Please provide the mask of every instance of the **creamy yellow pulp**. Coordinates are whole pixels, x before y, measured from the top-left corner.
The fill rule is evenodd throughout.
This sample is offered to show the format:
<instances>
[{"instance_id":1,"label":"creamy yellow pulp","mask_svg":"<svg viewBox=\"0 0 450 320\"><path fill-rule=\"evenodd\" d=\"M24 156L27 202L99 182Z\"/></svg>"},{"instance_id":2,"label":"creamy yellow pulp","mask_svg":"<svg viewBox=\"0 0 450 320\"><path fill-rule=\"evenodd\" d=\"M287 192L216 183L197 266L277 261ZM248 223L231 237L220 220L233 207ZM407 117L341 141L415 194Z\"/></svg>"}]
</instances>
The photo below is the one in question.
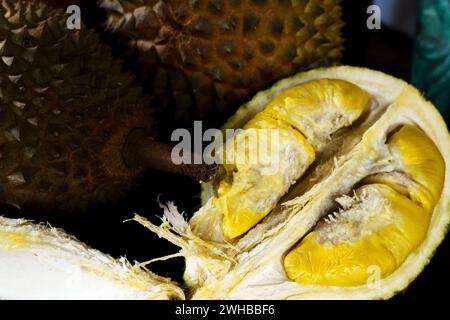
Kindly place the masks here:
<instances>
[{"instance_id":1,"label":"creamy yellow pulp","mask_svg":"<svg viewBox=\"0 0 450 320\"><path fill-rule=\"evenodd\" d=\"M397 160L404 178L400 179L393 174L379 175L365 180L363 185L356 192L356 199L350 207L336 214L331 221L322 222L301 241L299 245L287 254L284 260L284 267L289 278L303 285L348 286L366 285L374 269L382 279L394 272L425 239L434 207L439 200L443 185L445 164L439 151L431 140L417 127L405 124L387 143L391 153Z\"/></svg>"},{"instance_id":2,"label":"creamy yellow pulp","mask_svg":"<svg viewBox=\"0 0 450 320\"><path fill-rule=\"evenodd\" d=\"M316 153L321 144L328 140L331 134L341 128L349 126L360 117L370 98L369 94L357 86L347 81L334 79L321 79L293 87L283 92L265 106L266 107L245 125L242 132L226 143L222 151L225 164L219 168L218 183L216 183L216 194L211 202L223 213L222 230L225 239L233 239L245 233L267 215L276 205L279 200L307 169L315 159ZM264 159L273 159L269 166L266 161L249 161L252 155L260 155ZM270 148L260 148L261 143L268 139ZM271 130L277 132L276 139L269 134L263 135Z\"/></svg>"}]
</instances>

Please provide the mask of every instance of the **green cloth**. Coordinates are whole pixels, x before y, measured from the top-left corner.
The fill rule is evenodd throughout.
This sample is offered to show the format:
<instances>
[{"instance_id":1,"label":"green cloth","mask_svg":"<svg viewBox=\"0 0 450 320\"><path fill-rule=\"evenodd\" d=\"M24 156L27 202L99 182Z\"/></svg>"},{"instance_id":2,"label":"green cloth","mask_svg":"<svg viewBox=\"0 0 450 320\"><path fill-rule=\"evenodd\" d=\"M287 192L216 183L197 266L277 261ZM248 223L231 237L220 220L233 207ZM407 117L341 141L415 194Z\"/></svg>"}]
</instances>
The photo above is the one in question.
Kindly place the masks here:
<instances>
[{"instance_id":1,"label":"green cloth","mask_svg":"<svg viewBox=\"0 0 450 320\"><path fill-rule=\"evenodd\" d=\"M450 0L420 0L418 16L418 27L414 50L412 74L412 83L424 92L426 97L436 105L449 123L450 121Z\"/></svg>"}]
</instances>

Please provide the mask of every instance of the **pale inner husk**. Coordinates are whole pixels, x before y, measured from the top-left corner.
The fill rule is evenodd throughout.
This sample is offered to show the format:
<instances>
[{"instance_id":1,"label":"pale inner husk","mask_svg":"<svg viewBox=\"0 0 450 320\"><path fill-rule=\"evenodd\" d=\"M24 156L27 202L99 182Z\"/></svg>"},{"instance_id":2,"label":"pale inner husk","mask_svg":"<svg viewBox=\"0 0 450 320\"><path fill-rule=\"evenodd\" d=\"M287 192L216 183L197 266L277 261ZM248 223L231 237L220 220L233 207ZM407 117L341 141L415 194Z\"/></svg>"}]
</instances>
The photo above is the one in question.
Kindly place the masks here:
<instances>
[{"instance_id":1,"label":"pale inner husk","mask_svg":"<svg viewBox=\"0 0 450 320\"><path fill-rule=\"evenodd\" d=\"M63 231L23 220L11 219L0 217L0 299L128 299L184 299L184 293L179 287L168 279L157 276L138 264L132 265L124 258L117 260L85 245L74 238L66 235Z\"/></svg>"}]
</instances>

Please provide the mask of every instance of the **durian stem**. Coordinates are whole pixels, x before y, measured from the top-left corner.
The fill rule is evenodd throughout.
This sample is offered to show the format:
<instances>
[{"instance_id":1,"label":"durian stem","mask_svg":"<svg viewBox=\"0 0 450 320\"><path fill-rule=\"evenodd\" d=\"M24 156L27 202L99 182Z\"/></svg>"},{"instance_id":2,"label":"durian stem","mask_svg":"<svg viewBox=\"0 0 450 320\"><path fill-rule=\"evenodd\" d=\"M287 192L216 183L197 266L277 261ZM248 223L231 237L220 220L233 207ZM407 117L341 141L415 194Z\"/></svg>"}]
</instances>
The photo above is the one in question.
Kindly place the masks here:
<instances>
[{"instance_id":1,"label":"durian stem","mask_svg":"<svg viewBox=\"0 0 450 320\"><path fill-rule=\"evenodd\" d=\"M162 143L157 141L142 130L136 129L130 135L124 149L124 158L127 165L133 168L140 167L172 173L195 178L196 179L205 182L210 180L216 172L216 166L212 165L208 165L203 163L199 164L175 164L172 158L172 146L168 144ZM197 155L193 154L188 155L190 159L194 159Z\"/></svg>"}]
</instances>

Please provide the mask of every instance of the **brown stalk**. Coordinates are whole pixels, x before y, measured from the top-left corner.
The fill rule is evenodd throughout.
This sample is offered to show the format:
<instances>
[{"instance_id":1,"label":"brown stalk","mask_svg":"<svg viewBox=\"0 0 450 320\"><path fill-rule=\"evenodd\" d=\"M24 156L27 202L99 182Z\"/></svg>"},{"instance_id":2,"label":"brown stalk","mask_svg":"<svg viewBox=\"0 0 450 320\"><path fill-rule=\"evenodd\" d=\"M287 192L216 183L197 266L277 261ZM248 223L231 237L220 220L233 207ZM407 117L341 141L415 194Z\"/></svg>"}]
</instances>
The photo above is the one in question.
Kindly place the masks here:
<instances>
[{"instance_id":1,"label":"brown stalk","mask_svg":"<svg viewBox=\"0 0 450 320\"><path fill-rule=\"evenodd\" d=\"M172 158L172 145L159 142L142 129L135 129L129 136L123 151L124 162L131 168L144 167L142 168L157 170L176 174L191 177L204 182L209 181L214 175L216 170L216 166L202 163L200 164L175 164ZM190 159L201 156L192 153L188 155Z\"/></svg>"}]
</instances>

